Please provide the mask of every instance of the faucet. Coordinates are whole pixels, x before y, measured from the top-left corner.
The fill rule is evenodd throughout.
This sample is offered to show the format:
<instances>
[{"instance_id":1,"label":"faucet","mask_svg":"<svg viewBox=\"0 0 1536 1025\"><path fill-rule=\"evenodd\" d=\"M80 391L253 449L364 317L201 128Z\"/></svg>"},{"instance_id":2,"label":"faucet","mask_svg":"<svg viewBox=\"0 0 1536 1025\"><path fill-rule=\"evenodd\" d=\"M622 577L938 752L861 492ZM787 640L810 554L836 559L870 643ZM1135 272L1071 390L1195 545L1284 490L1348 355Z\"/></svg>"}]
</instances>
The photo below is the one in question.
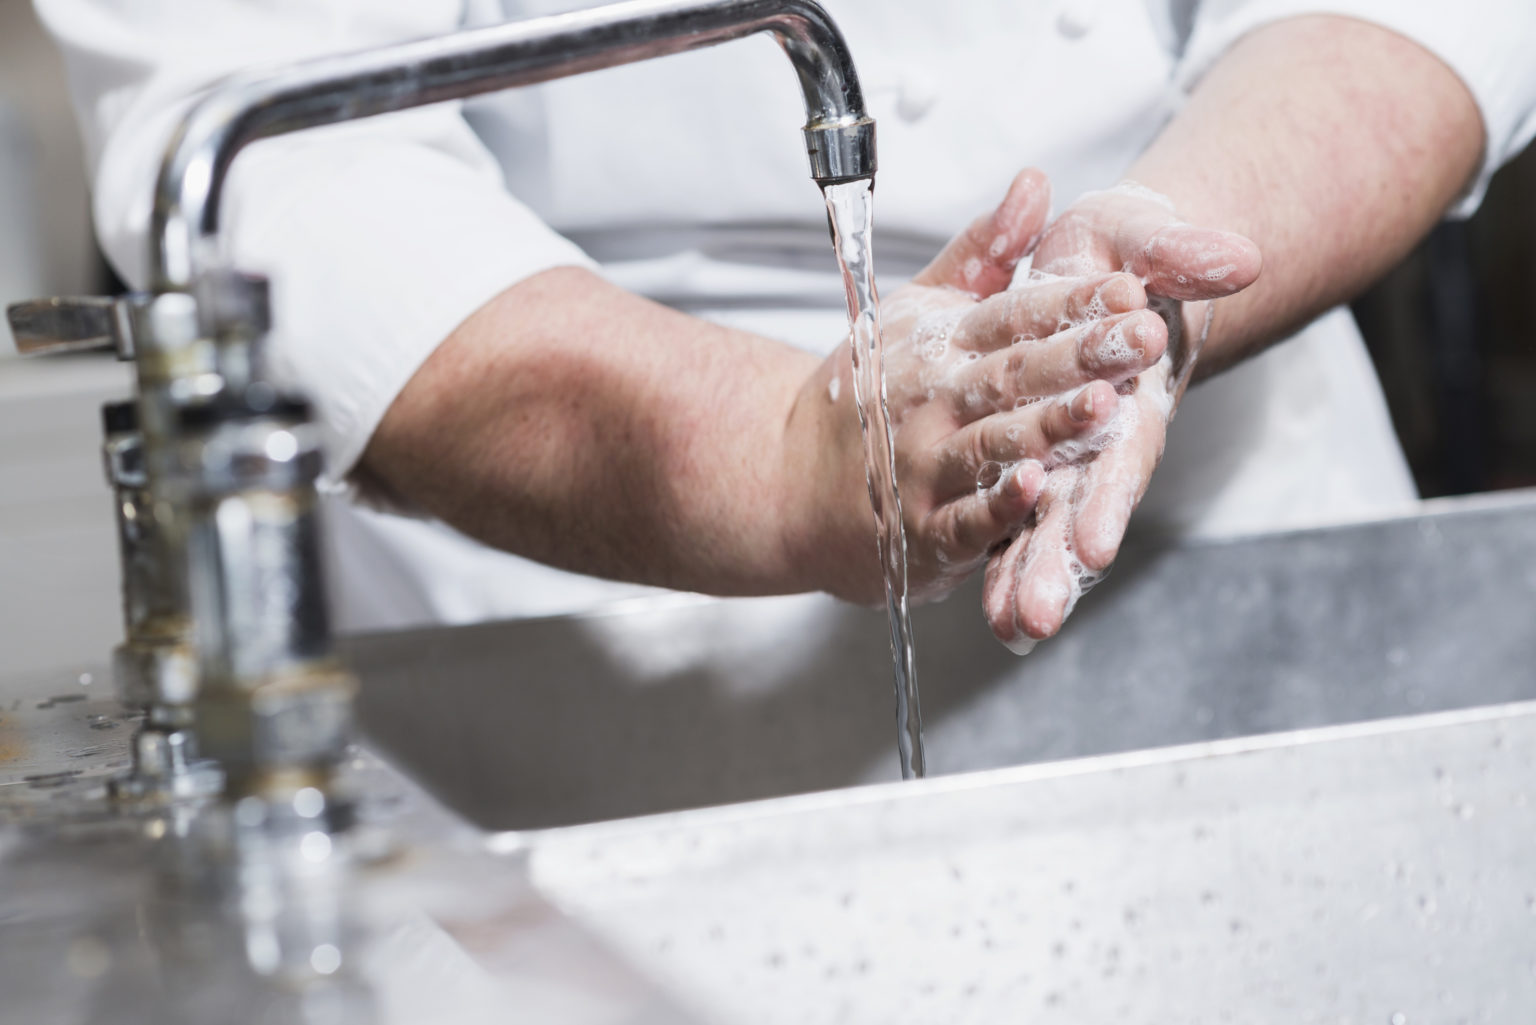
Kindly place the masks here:
<instances>
[{"instance_id":1,"label":"faucet","mask_svg":"<svg viewBox=\"0 0 1536 1025\"><path fill-rule=\"evenodd\" d=\"M216 795L223 781L217 766L198 758L190 705L195 692L195 666L186 623L185 577L150 494L136 404L130 401L102 405L104 468L113 493L122 576L121 586L126 638L113 652L114 678L120 702L141 711L145 720L131 742L131 769L107 783L114 797L150 801Z\"/></svg>"},{"instance_id":2,"label":"faucet","mask_svg":"<svg viewBox=\"0 0 1536 1025\"><path fill-rule=\"evenodd\" d=\"M866 114L856 71L838 27L816 0L629 0L619 3L233 76L217 84L191 107L175 132L158 177L150 235L151 291L112 299L56 299L16 306L8 312L21 352L108 346L137 364L139 432L149 492L167 513L165 549L170 566L183 564L185 612L197 658L194 705L198 746L224 769L227 799L257 797L277 807L296 794L313 813L313 794L331 795L330 780L346 749L354 684L334 653L327 621L316 518L320 448L306 403L278 392L265 380L259 355L270 317L266 281L228 268L219 249L220 201L229 170L238 153L255 141L306 129L522 86L718 44L761 32L771 33L791 61L808 113L803 135L812 177L821 186L873 177L876 166L874 121Z\"/></svg>"},{"instance_id":3,"label":"faucet","mask_svg":"<svg viewBox=\"0 0 1536 1025\"><path fill-rule=\"evenodd\" d=\"M489 27L367 52L309 62L277 74L254 72L228 78L184 117L161 169L150 236L155 290L185 290L218 255L208 251L217 239L221 191L232 159L249 143L289 132L513 88L714 45L761 32L771 33L787 54L798 79L808 117L803 132L813 178L822 185L870 177L876 172L874 121L865 113L857 74L843 38L830 17L815 0L630 0L589 9Z\"/></svg>"}]
</instances>

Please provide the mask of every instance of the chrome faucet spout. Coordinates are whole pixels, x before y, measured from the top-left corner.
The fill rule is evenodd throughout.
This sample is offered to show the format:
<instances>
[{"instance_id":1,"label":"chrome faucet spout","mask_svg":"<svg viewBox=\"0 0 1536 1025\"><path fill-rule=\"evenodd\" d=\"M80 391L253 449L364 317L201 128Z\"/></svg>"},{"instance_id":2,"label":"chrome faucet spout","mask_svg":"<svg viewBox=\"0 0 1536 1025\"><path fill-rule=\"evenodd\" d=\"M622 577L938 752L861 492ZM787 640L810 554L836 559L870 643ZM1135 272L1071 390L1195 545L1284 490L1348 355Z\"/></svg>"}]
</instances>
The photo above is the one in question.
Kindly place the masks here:
<instances>
[{"instance_id":1,"label":"chrome faucet spout","mask_svg":"<svg viewBox=\"0 0 1536 1025\"><path fill-rule=\"evenodd\" d=\"M873 176L876 167L874 123L865 111L857 74L842 34L816 0L629 0L600 7L467 31L359 53L320 59L280 69L237 74L217 85L192 107L177 131L160 171L151 231L151 263L156 291L185 291L215 260L222 188L233 160L247 144L277 135L540 82L700 48L763 32L772 34L788 56L798 78L807 114L804 136L814 180L823 185Z\"/></svg>"}]
</instances>

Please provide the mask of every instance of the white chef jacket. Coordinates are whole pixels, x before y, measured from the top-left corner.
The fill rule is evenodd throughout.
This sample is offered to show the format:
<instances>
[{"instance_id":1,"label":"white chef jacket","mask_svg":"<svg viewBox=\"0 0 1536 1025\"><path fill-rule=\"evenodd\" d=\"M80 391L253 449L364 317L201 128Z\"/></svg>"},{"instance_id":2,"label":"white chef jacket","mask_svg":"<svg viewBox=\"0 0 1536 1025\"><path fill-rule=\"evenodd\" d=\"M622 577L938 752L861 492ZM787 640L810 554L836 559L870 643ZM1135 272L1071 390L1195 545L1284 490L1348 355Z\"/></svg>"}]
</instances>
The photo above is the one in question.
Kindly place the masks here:
<instances>
[{"instance_id":1,"label":"white chef jacket","mask_svg":"<svg viewBox=\"0 0 1536 1025\"><path fill-rule=\"evenodd\" d=\"M789 63L766 36L457 104L450 104L258 143L237 160L224 198L224 240L236 265L271 275L276 325L270 342L273 374L316 400L334 481L344 480L389 404L435 346L475 309L513 282L554 265L589 265L621 285L678 307L825 352L845 337L841 287L797 131L805 116ZM852 49L880 136L875 258L886 291L919 268L960 226L994 205L1020 166L1041 166L1053 179L1059 207L1081 192L1114 184L1207 67L1245 31L1289 15L1333 11L1384 24L1435 52L1468 84L1486 123L1488 146L1479 175L1457 209L1470 213L1494 170L1536 133L1536 16L1528 0L1327 0L967 0L963 3L825 0ZM64 50L93 175L96 228L108 257L130 283L143 284L152 183L171 128L192 91L233 68L373 46L484 23L590 6L570 0L34 0ZM1166 459L1136 520L1166 530L1206 536L1302 526L1392 512L1416 496L1355 325L1339 309L1263 355L1190 392L1170 433ZM342 624L360 629L566 611L643 590L557 571L481 547L440 524L338 502L332 509Z\"/></svg>"}]
</instances>

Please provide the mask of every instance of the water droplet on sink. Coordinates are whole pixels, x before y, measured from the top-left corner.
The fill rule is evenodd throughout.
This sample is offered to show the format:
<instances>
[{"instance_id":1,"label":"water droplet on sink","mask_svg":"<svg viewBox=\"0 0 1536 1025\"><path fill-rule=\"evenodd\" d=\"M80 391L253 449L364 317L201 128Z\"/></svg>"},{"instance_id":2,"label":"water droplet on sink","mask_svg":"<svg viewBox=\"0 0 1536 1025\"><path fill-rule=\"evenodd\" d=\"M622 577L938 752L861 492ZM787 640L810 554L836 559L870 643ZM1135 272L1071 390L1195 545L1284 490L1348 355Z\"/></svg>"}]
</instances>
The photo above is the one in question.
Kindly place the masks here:
<instances>
[{"instance_id":1,"label":"water droplet on sink","mask_svg":"<svg viewBox=\"0 0 1536 1025\"><path fill-rule=\"evenodd\" d=\"M112 961L112 953L109 947L94 936L84 936L70 943L66 956L66 964L71 974L77 978L87 980L99 978L110 968Z\"/></svg>"}]
</instances>

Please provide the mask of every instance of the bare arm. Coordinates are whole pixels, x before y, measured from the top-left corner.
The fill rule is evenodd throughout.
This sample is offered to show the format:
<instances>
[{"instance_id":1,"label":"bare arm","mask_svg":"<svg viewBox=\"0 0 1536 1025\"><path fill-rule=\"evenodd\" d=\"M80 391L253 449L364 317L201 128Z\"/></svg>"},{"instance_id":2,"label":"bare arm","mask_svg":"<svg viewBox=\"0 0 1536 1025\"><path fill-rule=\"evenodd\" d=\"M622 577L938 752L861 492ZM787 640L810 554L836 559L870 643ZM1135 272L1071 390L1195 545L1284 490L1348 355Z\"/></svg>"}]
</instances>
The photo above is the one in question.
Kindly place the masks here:
<instances>
[{"instance_id":1,"label":"bare arm","mask_svg":"<svg viewBox=\"0 0 1536 1025\"><path fill-rule=\"evenodd\" d=\"M1484 140L1482 119L1470 93L1450 68L1420 46L1384 28L1347 18L1311 15L1275 23L1240 40L1199 83L1188 103L1126 175L1170 197L1184 219L1241 233L1256 242L1266 258L1264 275L1252 288L1216 303L1215 318L1198 374L1213 373L1293 332L1325 310L1352 298L1402 258L1441 217L1467 184L1480 161Z\"/></svg>"},{"instance_id":2,"label":"bare arm","mask_svg":"<svg viewBox=\"0 0 1536 1025\"><path fill-rule=\"evenodd\" d=\"M622 291L583 269L546 271L513 286L465 321L430 357L390 407L364 454L363 469L433 514L488 543L559 566L605 576L725 594L823 590L865 602L879 599L881 584L846 347L824 362L779 343L691 318ZM1050 449L1108 421L1119 402L1113 388L1155 362L1165 345L1164 330L1135 278L1119 273L1019 292L1003 292L1018 260L1038 238L1048 207L1048 187L1039 173L1024 172L996 212L981 218L886 304L886 363L915 589L930 596L946 591L983 564L990 549L1017 528L1035 504ZM1119 324L1141 329L1145 349L1104 357L1103 334ZM1108 317L1067 331L1056 330L1066 311L1087 309L1097 294ZM1005 350L1025 333L1040 337L1041 358L1014 366ZM947 340L940 355L918 351L926 332L941 321ZM1013 471L986 479L987 468L1005 465ZM1021 404L1020 399L1058 394L1053 401Z\"/></svg>"},{"instance_id":3,"label":"bare arm","mask_svg":"<svg viewBox=\"0 0 1536 1025\"><path fill-rule=\"evenodd\" d=\"M1125 191L1089 194L1070 207L1047 232L1036 253L1035 267L1132 267L1149 279L1148 290L1184 302L1173 314L1187 329L1171 360L1138 379L1136 422L1089 462L1053 470L1034 522L989 564L984 608L995 633L1008 643L1055 634L1081 589L1114 560L1130 516L1160 459L1168 420L1188 371L1197 377L1221 370L1293 332L1314 317L1357 293L1399 259L1436 222L1469 181L1483 148L1483 126L1477 106L1459 78L1435 56L1391 31L1353 19L1307 15L1257 29L1231 47L1197 86L1186 105L1128 171L1126 177L1171 199L1177 215L1152 199ZM1213 303L1208 339L1198 348L1212 277L1243 290ZM1237 231L1258 245L1190 230L1185 221Z\"/></svg>"},{"instance_id":4,"label":"bare arm","mask_svg":"<svg viewBox=\"0 0 1536 1025\"><path fill-rule=\"evenodd\" d=\"M806 491L783 486L795 456L786 446L788 418L803 380L816 370L817 358L751 335L710 324L636 297L579 268L548 270L509 289L468 319L431 357L393 404L365 451L365 466L429 511L488 543L573 570L691 588L707 578L723 593L757 592L770 580L810 587L809 567L797 565L789 539L807 529ZM859 498L857 477L841 481L848 494Z\"/></svg>"}]
</instances>

